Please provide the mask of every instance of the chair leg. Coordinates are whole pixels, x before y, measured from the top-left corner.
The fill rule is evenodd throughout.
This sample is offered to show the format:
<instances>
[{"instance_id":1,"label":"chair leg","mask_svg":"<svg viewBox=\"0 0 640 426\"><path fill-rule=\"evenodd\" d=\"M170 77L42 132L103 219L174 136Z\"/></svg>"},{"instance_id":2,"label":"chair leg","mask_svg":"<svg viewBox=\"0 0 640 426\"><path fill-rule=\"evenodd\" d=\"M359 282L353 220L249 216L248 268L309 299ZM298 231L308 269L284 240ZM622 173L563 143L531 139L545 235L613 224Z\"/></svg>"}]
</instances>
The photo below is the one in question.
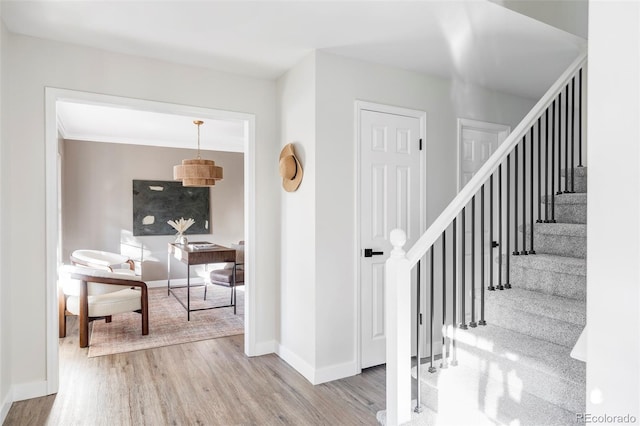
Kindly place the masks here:
<instances>
[{"instance_id":1,"label":"chair leg","mask_svg":"<svg viewBox=\"0 0 640 426\"><path fill-rule=\"evenodd\" d=\"M105 322L107 323L111 323L112 321L112 316L110 315L105 317Z\"/></svg>"},{"instance_id":2,"label":"chair leg","mask_svg":"<svg viewBox=\"0 0 640 426\"><path fill-rule=\"evenodd\" d=\"M58 296L59 330L59 337L62 338L66 337L66 297L60 288L58 290Z\"/></svg>"},{"instance_id":3,"label":"chair leg","mask_svg":"<svg viewBox=\"0 0 640 426\"><path fill-rule=\"evenodd\" d=\"M236 303L237 302L236 295L236 286L233 286L232 293L233 303L234 311L234 315L236 315L236 308L237 310Z\"/></svg>"},{"instance_id":4,"label":"chair leg","mask_svg":"<svg viewBox=\"0 0 640 426\"><path fill-rule=\"evenodd\" d=\"M88 341L89 337L88 326L89 321L88 316L88 306L87 281L81 281L79 301L79 313L78 317L79 323L79 346L82 348L88 347Z\"/></svg>"},{"instance_id":5,"label":"chair leg","mask_svg":"<svg viewBox=\"0 0 640 426\"><path fill-rule=\"evenodd\" d=\"M206 281L204 284L205 289L204 287L204 300L206 300L207 296L207 289L208 287Z\"/></svg>"}]
</instances>

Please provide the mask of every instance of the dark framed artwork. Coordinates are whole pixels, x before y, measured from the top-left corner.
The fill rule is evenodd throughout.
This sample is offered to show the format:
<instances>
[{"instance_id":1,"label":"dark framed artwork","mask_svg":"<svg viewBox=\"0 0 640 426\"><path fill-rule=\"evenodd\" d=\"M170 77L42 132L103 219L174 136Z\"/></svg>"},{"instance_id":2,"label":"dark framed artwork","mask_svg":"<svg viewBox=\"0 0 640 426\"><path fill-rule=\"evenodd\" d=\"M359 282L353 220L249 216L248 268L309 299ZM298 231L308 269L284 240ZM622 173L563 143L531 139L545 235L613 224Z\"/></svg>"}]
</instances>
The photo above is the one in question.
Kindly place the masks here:
<instances>
[{"instance_id":1,"label":"dark framed artwork","mask_svg":"<svg viewBox=\"0 0 640 426\"><path fill-rule=\"evenodd\" d=\"M162 235L174 235L178 232L166 222L172 220L187 219L191 218L195 220L194 224L188 228L185 234L207 234L211 232L210 213L210 187L183 187L181 181L133 180L133 236Z\"/></svg>"}]
</instances>

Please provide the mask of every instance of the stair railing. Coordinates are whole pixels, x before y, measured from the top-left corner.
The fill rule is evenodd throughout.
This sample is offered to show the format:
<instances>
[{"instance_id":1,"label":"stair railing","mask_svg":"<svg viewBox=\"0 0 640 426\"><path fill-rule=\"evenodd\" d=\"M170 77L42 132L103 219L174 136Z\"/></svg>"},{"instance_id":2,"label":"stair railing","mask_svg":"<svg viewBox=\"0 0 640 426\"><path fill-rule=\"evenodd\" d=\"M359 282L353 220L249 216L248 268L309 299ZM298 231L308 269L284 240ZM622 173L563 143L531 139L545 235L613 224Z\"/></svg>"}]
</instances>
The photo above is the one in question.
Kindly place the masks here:
<instances>
[{"instance_id":1,"label":"stair railing","mask_svg":"<svg viewBox=\"0 0 640 426\"><path fill-rule=\"evenodd\" d=\"M400 229L391 230L390 239L393 249L385 267L386 357L386 425L397 425L410 421L412 409L411 396L411 270L428 253L430 301L429 323L429 372L434 372L434 333L436 322L434 312L434 270L442 283L442 367L446 369L448 353L452 356L451 365L456 365L455 330L485 325L485 288L490 291L510 289L510 256L535 255L533 223L555 223L555 194L575 192L575 160L582 168L582 101L584 88L583 67L586 62L586 53L582 53L564 72L411 248L405 252L406 234ZM486 205L489 204L489 239L485 237ZM434 259L439 239L441 266ZM470 227L470 256L467 255L467 231ZM451 249L451 262L447 262L447 238ZM419 391L415 412L421 412ZM447 292L452 308L447 317ZM497 220L498 235L495 239L493 222ZM471 306L470 320L467 324L467 306ZM485 199L486 186L490 194L488 204ZM479 245L480 260L476 260L476 249ZM538 204L536 220L534 204L536 197ZM418 334L422 315L418 311ZM498 264L498 273L494 275L494 262ZM478 308L477 282L479 282L479 313ZM480 218L476 213L479 198ZM470 296L466 287L469 275ZM497 247L499 251L496 262L494 252ZM563 165L565 170L564 185L562 181ZM485 278L487 262L489 273ZM509 253L513 242L514 251ZM470 204L471 215L467 217ZM494 214L497 207L497 219Z\"/></svg>"}]
</instances>

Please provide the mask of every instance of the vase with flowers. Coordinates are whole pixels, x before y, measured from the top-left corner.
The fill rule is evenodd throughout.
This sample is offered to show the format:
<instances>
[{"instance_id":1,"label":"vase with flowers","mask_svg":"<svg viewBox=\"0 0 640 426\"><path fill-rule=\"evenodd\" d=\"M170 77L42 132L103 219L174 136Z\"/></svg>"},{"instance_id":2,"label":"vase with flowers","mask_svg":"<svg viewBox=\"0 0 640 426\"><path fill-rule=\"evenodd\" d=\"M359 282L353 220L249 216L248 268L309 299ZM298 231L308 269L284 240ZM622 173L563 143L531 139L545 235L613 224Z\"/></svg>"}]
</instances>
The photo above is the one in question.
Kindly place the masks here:
<instances>
[{"instance_id":1,"label":"vase with flowers","mask_svg":"<svg viewBox=\"0 0 640 426\"><path fill-rule=\"evenodd\" d=\"M182 234L189 228L189 227L195 223L195 220L191 218L185 220L182 216L179 220L169 220L167 223L171 226L177 231L175 243L179 243L185 245L187 244L187 237Z\"/></svg>"}]
</instances>

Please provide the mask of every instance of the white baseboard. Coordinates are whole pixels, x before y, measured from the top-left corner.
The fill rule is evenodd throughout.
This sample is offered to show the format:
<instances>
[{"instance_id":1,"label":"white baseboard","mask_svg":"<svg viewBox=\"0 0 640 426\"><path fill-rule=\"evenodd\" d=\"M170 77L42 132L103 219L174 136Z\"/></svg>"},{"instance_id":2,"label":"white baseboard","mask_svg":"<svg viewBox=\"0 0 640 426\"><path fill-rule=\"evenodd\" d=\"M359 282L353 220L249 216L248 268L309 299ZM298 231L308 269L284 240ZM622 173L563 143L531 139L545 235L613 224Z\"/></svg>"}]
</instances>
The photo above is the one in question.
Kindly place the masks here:
<instances>
[{"instance_id":1,"label":"white baseboard","mask_svg":"<svg viewBox=\"0 0 640 426\"><path fill-rule=\"evenodd\" d=\"M37 382L32 382L14 385L13 390L13 401L20 401L33 398L40 397L48 395L48 385L47 381L35 381Z\"/></svg>"},{"instance_id":2,"label":"white baseboard","mask_svg":"<svg viewBox=\"0 0 640 426\"><path fill-rule=\"evenodd\" d=\"M273 353L277 353L278 345L274 339L270 341L260 342L255 343L253 353L249 354L249 356L259 356Z\"/></svg>"},{"instance_id":3,"label":"white baseboard","mask_svg":"<svg viewBox=\"0 0 640 426\"><path fill-rule=\"evenodd\" d=\"M315 380L312 382L315 384L319 384L347 377L353 376L359 373L357 368L357 364L355 360L349 362L325 367L315 370Z\"/></svg>"},{"instance_id":4,"label":"white baseboard","mask_svg":"<svg viewBox=\"0 0 640 426\"><path fill-rule=\"evenodd\" d=\"M282 345L278 345L277 354L286 362L302 375L311 383L315 385L351 376L358 374L357 363L354 361L349 362L316 369L290 350Z\"/></svg>"},{"instance_id":5,"label":"white baseboard","mask_svg":"<svg viewBox=\"0 0 640 426\"><path fill-rule=\"evenodd\" d=\"M314 380L315 372L314 368L296 354L287 348L279 344L277 349L277 353L280 357L282 359L307 379L310 383L315 384L313 380Z\"/></svg>"},{"instance_id":6,"label":"white baseboard","mask_svg":"<svg viewBox=\"0 0 640 426\"><path fill-rule=\"evenodd\" d=\"M10 388L7 394L2 402L0 406L0 424L4 424L4 422L7 416L13 402L13 392L12 388Z\"/></svg>"}]
</instances>

